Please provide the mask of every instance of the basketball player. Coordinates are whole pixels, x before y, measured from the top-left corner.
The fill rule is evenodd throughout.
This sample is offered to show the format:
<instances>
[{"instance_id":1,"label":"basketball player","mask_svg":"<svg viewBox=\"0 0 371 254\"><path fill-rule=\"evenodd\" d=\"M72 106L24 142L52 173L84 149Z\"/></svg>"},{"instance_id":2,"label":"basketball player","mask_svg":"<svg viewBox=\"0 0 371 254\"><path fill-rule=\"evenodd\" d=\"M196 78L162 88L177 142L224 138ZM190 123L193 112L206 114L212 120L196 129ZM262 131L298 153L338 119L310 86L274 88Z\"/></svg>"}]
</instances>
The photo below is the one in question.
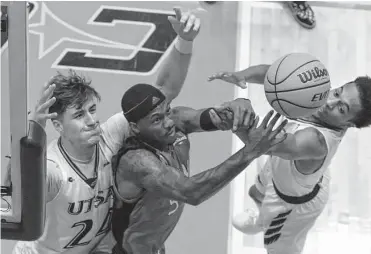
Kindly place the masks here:
<instances>
[{"instance_id":1,"label":"basketball player","mask_svg":"<svg viewBox=\"0 0 371 254\"><path fill-rule=\"evenodd\" d=\"M371 125L371 79L367 77L359 77L338 88L331 90L327 103L312 115L298 119L291 119L285 128L288 135L283 142L271 148L267 153L270 157L257 176L255 184L250 188L249 193L259 208L259 214L251 209L233 218L233 225L239 230L250 235L264 230L264 244L269 254L297 254L302 252L308 232L325 207L329 193L329 176L328 167L347 129L352 127L363 128ZM231 73L226 72L211 76L208 80L220 79L237 85L241 87L246 87L246 82L262 84L270 65L259 65L250 67L242 71ZM237 133L239 137L245 139L246 133Z\"/></svg>"},{"instance_id":2,"label":"basketball player","mask_svg":"<svg viewBox=\"0 0 371 254\"><path fill-rule=\"evenodd\" d=\"M161 91L151 85L143 84L137 84L129 89L122 97L122 109L134 135L126 140L126 146L121 149L113 161L113 169L115 173L115 182L114 187L117 194L117 203L113 212L112 231L117 243L111 253L150 254L165 253L164 243L178 223L185 203L193 205L197 205L211 197L225 186L254 160L275 144L284 140L285 135L276 140L276 136L287 122L283 122L275 131L271 130L279 118L278 114L272 119L273 111L269 112L258 128L258 118L252 117L250 113L243 116L244 132L251 142L224 162L217 166L190 177L189 168L189 154L190 144L188 137L189 133L221 129L213 119L218 117L216 111L220 114L228 115L228 112L210 109L195 110L184 107L170 108L170 104ZM248 100L240 99L225 104L225 108L239 108L235 105L241 104L243 109L250 106ZM230 115L219 118L232 121Z\"/></svg>"},{"instance_id":3,"label":"basketball player","mask_svg":"<svg viewBox=\"0 0 371 254\"><path fill-rule=\"evenodd\" d=\"M49 144L47 152L47 164L46 213L44 233L38 240L31 242L18 242L13 250L15 254L74 253L82 254L91 252L111 228L111 222L113 203L113 197L111 159L123 144L125 138L130 135L128 124L122 112L114 115L101 125L96 114L100 96L90 83L72 71L67 75L57 74L45 87L34 112L34 119L45 129L46 119L52 119L53 125L61 136ZM191 56L193 42L199 31L201 21L192 14L186 12L182 13L179 8L175 8L176 18L168 17L178 37L173 48L162 66L156 84L170 101L178 94L185 80Z\"/></svg>"}]
</instances>

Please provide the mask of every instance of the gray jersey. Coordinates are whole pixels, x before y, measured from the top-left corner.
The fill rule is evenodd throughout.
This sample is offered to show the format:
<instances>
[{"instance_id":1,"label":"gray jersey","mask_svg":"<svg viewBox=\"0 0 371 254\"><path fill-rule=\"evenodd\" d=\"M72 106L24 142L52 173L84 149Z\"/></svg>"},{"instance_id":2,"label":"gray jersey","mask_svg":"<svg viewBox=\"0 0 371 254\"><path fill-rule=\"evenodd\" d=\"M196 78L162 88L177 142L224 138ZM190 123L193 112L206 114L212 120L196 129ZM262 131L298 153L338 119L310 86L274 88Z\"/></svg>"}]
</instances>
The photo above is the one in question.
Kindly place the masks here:
<instances>
[{"instance_id":1,"label":"gray jersey","mask_svg":"<svg viewBox=\"0 0 371 254\"><path fill-rule=\"evenodd\" d=\"M178 201L165 198L154 192L148 192L144 190L138 199L133 203L124 202L123 206L114 210L112 225L113 233L118 244L116 247L123 246L124 250L120 252L127 253L144 254L161 253L163 248L164 243L175 227L179 220L184 207L184 203ZM189 153L190 145L187 136L180 132L177 132L177 138L170 152L166 153L158 150L151 151L165 164L178 169L188 176ZM119 152L118 157L121 157L126 151L134 149L130 147L130 146ZM135 149L143 149L143 146L134 146Z\"/></svg>"}]
</instances>

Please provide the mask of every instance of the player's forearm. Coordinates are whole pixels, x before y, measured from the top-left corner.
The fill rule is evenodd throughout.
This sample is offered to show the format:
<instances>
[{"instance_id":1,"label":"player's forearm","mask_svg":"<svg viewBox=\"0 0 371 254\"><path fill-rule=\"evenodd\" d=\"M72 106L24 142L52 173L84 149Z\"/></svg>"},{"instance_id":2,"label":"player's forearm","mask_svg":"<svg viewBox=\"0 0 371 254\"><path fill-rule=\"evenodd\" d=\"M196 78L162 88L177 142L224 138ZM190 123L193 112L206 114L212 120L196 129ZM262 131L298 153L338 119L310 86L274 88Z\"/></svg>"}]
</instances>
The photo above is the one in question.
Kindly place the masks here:
<instances>
[{"instance_id":1,"label":"player's forearm","mask_svg":"<svg viewBox=\"0 0 371 254\"><path fill-rule=\"evenodd\" d=\"M241 172L256 158L259 156L254 152L246 153L247 148L243 148L228 159L226 161L215 167L200 173L190 178L184 189L184 193L188 193L188 203L193 205L197 205L203 202L212 196L224 187L229 183Z\"/></svg>"},{"instance_id":2,"label":"player's forearm","mask_svg":"<svg viewBox=\"0 0 371 254\"><path fill-rule=\"evenodd\" d=\"M282 142L272 147L266 154L269 155L277 156L284 159L289 160L295 160L300 159L304 156L308 155L301 153L296 144L295 136L291 133L287 133L287 135L286 139ZM242 132L236 132L236 135L242 140L247 140L246 133Z\"/></svg>"},{"instance_id":3,"label":"player's forearm","mask_svg":"<svg viewBox=\"0 0 371 254\"><path fill-rule=\"evenodd\" d=\"M219 129L213 124L210 116L209 109L195 109L187 107L180 106L172 109L171 118L174 122L176 126L186 134L189 134L195 132L215 131Z\"/></svg>"},{"instance_id":4,"label":"player's forearm","mask_svg":"<svg viewBox=\"0 0 371 254\"><path fill-rule=\"evenodd\" d=\"M159 74L157 79L156 84L166 96L168 100L172 100L178 96L182 88L186 78L188 71L189 66L191 59L192 46L193 42L191 41L186 41L178 37L176 44L171 50L170 54L168 55L160 68Z\"/></svg>"},{"instance_id":5,"label":"player's forearm","mask_svg":"<svg viewBox=\"0 0 371 254\"><path fill-rule=\"evenodd\" d=\"M252 66L248 68L237 72L236 74L239 76L243 77L247 83L251 83L264 84L264 79L268 70L270 66L271 65L267 65L264 64L260 65Z\"/></svg>"}]
</instances>

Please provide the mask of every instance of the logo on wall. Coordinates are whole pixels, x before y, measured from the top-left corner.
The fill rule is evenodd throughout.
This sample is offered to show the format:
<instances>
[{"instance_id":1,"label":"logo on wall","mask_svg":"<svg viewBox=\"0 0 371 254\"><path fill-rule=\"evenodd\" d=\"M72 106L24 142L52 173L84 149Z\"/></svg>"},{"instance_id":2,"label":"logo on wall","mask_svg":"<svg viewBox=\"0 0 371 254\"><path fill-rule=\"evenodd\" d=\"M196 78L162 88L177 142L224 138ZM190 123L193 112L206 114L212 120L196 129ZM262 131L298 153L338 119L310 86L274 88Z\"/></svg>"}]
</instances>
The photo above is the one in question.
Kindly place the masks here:
<instances>
[{"instance_id":1,"label":"logo on wall","mask_svg":"<svg viewBox=\"0 0 371 254\"><path fill-rule=\"evenodd\" d=\"M38 17L31 19L29 25L30 37L37 34L38 46L38 59L52 58L52 68L61 69L76 69L86 71L109 72L109 73L143 75L150 75L155 72L161 61L176 38L176 34L168 20L168 16L175 16L173 12L169 11L111 6L102 5L97 2L72 3L42 2Z\"/></svg>"}]
</instances>

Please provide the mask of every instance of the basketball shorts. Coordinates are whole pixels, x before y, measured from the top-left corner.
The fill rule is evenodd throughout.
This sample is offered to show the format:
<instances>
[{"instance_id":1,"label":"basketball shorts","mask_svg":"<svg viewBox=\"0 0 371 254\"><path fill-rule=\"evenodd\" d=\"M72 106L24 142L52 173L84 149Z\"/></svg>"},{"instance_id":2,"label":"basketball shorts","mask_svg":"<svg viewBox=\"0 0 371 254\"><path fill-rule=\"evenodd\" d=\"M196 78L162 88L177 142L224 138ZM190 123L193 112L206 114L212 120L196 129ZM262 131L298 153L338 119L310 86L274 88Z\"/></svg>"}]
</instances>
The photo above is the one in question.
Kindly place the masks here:
<instances>
[{"instance_id":1,"label":"basketball shorts","mask_svg":"<svg viewBox=\"0 0 371 254\"><path fill-rule=\"evenodd\" d=\"M258 190L265 194L260 211L257 223L263 226L264 234L264 246L269 254L301 254L304 247L306 238L308 233L323 210L328 200L329 194L329 177L325 175L309 194L299 197L286 196L277 189L269 172L262 171L257 178L257 186Z\"/></svg>"}]
</instances>

